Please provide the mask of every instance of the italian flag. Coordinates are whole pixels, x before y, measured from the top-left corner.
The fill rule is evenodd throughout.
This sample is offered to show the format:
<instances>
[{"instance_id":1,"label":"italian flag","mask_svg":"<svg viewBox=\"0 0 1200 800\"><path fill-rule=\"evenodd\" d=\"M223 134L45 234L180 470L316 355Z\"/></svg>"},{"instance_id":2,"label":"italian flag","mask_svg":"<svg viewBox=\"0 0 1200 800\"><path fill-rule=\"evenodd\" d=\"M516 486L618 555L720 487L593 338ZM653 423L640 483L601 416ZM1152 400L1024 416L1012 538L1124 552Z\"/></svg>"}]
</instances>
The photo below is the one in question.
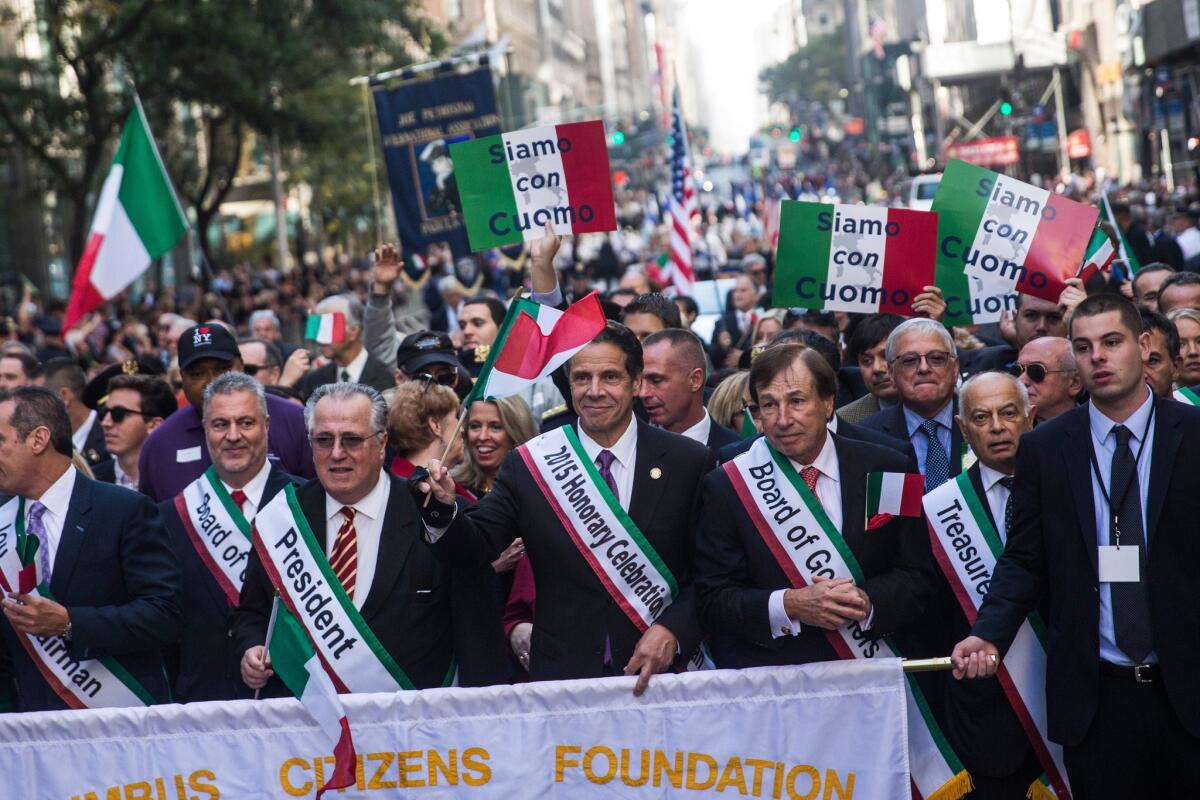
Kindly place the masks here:
<instances>
[{"instance_id":1,"label":"italian flag","mask_svg":"<svg viewBox=\"0 0 1200 800\"><path fill-rule=\"evenodd\" d=\"M307 315L305 338L309 340L313 340L322 345L340 343L345 340L345 332L346 326L344 313L340 312L321 314L311 314Z\"/></svg>"},{"instance_id":2,"label":"italian flag","mask_svg":"<svg viewBox=\"0 0 1200 800\"><path fill-rule=\"evenodd\" d=\"M1116 257L1117 252L1107 234L1097 226L1088 245L1087 255L1079 271L1079 277L1086 282L1094 273L1107 271Z\"/></svg>"},{"instance_id":3,"label":"italian flag","mask_svg":"<svg viewBox=\"0 0 1200 800\"><path fill-rule=\"evenodd\" d=\"M86 315L121 292L145 272L152 262L175 246L188 228L188 222L176 198L139 102L128 116L112 166L100 193L85 250L76 268L63 329L70 329Z\"/></svg>"},{"instance_id":4,"label":"italian flag","mask_svg":"<svg viewBox=\"0 0 1200 800\"><path fill-rule=\"evenodd\" d=\"M523 390L533 381L547 376L585 346L605 328L606 321L597 293L594 291L562 311L519 297L513 299L494 343L469 396L464 401L465 407L478 400L489 400L513 395Z\"/></svg>"},{"instance_id":5,"label":"italian flag","mask_svg":"<svg viewBox=\"0 0 1200 800\"><path fill-rule=\"evenodd\" d=\"M937 216L928 212L903 209L854 205L837 205L785 200L780 204L774 297L775 305L863 313L892 313L912 315L912 300L934 281Z\"/></svg>"},{"instance_id":6,"label":"italian flag","mask_svg":"<svg viewBox=\"0 0 1200 800\"><path fill-rule=\"evenodd\" d=\"M937 259L939 278L955 276L974 277L1003 290L1014 291L1057 302L1067 279L1077 275L1098 216L1098 209L981 167L951 158L939 184L932 208L939 216ZM946 319L946 325L959 324L956 320Z\"/></svg>"},{"instance_id":7,"label":"italian flag","mask_svg":"<svg viewBox=\"0 0 1200 800\"><path fill-rule=\"evenodd\" d=\"M758 429L750 412L748 409L743 409L741 427L739 432L742 439L746 439L758 435Z\"/></svg>"},{"instance_id":8,"label":"italian flag","mask_svg":"<svg viewBox=\"0 0 1200 800\"><path fill-rule=\"evenodd\" d=\"M874 472L867 474L866 530L874 530L885 525L897 516L918 518L922 516L922 499L924 492L924 475L917 473L887 473Z\"/></svg>"},{"instance_id":9,"label":"italian flag","mask_svg":"<svg viewBox=\"0 0 1200 800\"><path fill-rule=\"evenodd\" d=\"M450 150L471 248L475 251L543 238L547 220L559 236L616 229L615 209L603 123L599 120L527 129L450 144Z\"/></svg>"},{"instance_id":10,"label":"italian flag","mask_svg":"<svg viewBox=\"0 0 1200 800\"><path fill-rule=\"evenodd\" d=\"M268 638L267 647L272 668L314 719L327 738L335 760L335 768L317 792L318 799L326 790L346 788L356 782L356 756L348 720L333 683L323 666L304 629L276 596Z\"/></svg>"},{"instance_id":11,"label":"italian flag","mask_svg":"<svg viewBox=\"0 0 1200 800\"><path fill-rule=\"evenodd\" d=\"M1141 269L1141 265L1115 220L1107 194L1103 194L1101 200L1099 211L1101 221L1111 225L1117 236L1119 247L1114 249L1111 240L1103 231L1097 228L1088 246L1087 256L1080 275L1090 275L1093 268L1104 270L1116 259L1124 261L1127 266L1127 279Z\"/></svg>"}]
</instances>

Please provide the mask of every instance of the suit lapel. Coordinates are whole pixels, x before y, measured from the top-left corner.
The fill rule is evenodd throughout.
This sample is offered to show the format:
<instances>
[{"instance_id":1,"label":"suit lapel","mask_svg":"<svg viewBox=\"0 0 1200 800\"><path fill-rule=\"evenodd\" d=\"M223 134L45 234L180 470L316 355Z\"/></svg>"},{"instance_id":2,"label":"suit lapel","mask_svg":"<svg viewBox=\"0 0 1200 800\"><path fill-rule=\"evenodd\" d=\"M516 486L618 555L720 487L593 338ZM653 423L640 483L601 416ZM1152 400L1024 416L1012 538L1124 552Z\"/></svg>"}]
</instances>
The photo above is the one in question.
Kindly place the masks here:
<instances>
[{"instance_id":1,"label":"suit lapel","mask_svg":"<svg viewBox=\"0 0 1200 800\"><path fill-rule=\"evenodd\" d=\"M982 502L981 504L994 529L999 530L996 520L994 519L983 482L979 462L977 462L968 469L968 477L976 493Z\"/></svg>"},{"instance_id":2,"label":"suit lapel","mask_svg":"<svg viewBox=\"0 0 1200 800\"><path fill-rule=\"evenodd\" d=\"M962 433L959 427L953 418L958 413L958 406L957 395L952 400L952 417L950 423L951 435L951 452L948 454L950 463L950 473L951 477L957 476L962 472L963 450L964 443Z\"/></svg>"},{"instance_id":3,"label":"suit lapel","mask_svg":"<svg viewBox=\"0 0 1200 800\"><path fill-rule=\"evenodd\" d=\"M842 506L842 523L841 530L843 538L864 530L865 508L866 476L860 465L860 460L853 457L853 445L847 440L832 433L838 463L840 491Z\"/></svg>"},{"instance_id":4,"label":"suit lapel","mask_svg":"<svg viewBox=\"0 0 1200 800\"><path fill-rule=\"evenodd\" d=\"M390 492L380 533L379 548L370 590L361 610L364 619L369 621L381 609L399 578L416 536L413 529L417 514L414 508L409 514L402 514L401 504L410 496L402 493L405 488L395 476L387 474L385 478L391 482Z\"/></svg>"},{"instance_id":5,"label":"suit lapel","mask_svg":"<svg viewBox=\"0 0 1200 800\"><path fill-rule=\"evenodd\" d=\"M275 464L271 464L264 490L258 507L262 508L290 483L291 481L283 470Z\"/></svg>"},{"instance_id":6,"label":"suit lapel","mask_svg":"<svg viewBox=\"0 0 1200 800\"><path fill-rule=\"evenodd\" d=\"M93 481L81 474L77 474L55 556L51 582L51 592L62 601L67 597L67 592L78 558L90 515L92 504L92 489Z\"/></svg>"},{"instance_id":7,"label":"suit lapel","mask_svg":"<svg viewBox=\"0 0 1200 800\"><path fill-rule=\"evenodd\" d=\"M1097 534L1093 501L1093 495L1089 414L1085 411L1076 415L1071 425L1067 426L1067 433L1062 444L1064 467L1070 486L1079 528L1093 571L1098 574Z\"/></svg>"},{"instance_id":8,"label":"suit lapel","mask_svg":"<svg viewBox=\"0 0 1200 800\"><path fill-rule=\"evenodd\" d=\"M886 409L879 412L881 414L885 414L883 427L885 433L906 442L910 442L910 436L908 432L902 405L898 403L890 409Z\"/></svg>"},{"instance_id":9,"label":"suit lapel","mask_svg":"<svg viewBox=\"0 0 1200 800\"><path fill-rule=\"evenodd\" d=\"M1172 470L1183 433L1178 419L1172 412L1171 401L1156 400L1157 405L1154 440L1151 444L1150 482L1148 487L1146 513L1148 546L1152 546L1156 538L1155 534L1169 486Z\"/></svg>"},{"instance_id":10,"label":"suit lapel","mask_svg":"<svg viewBox=\"0 0 1200 800\"><path fill-rule=\"evenodd\" d=\"M324 554L328 552L326 516L325 509L325 491L318 482L314 481L298 491L298 500L305 518L308 522L318 545Z\"/></svg>"},{"instance_id":11,"label":"suit lapel","mask_svg":"<svg viewBox=\"0 0 1200 800\"><path fill-rule=\"evenodd\" d=\"M629 515L642 533L649 535L662 492L671 476L664 463L665 449L656 442L655 431L640 420L636 420L638 434L631 495L629 506ZM651 472L657 468L659 478L654 478ZM661 480L665 476L667 481Z\"/></svg>"}]
</instances>

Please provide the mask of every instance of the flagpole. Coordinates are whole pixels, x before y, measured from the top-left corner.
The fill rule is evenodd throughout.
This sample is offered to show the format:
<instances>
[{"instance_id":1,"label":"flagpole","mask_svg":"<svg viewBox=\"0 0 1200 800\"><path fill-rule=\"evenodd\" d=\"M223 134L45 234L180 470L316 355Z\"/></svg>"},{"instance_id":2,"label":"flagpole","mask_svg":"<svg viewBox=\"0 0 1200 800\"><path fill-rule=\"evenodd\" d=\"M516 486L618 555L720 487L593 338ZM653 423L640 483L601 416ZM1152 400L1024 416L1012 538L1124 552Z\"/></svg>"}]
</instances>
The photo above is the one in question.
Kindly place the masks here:
<instances>
[{"instance_id":1,"label":"flagpole","mask_svg":"<svg viewBox=\"0 0 1200 800\"><path fill-rule=\"evenodd\" d=\"M274 595L271 614L269 620L264 645L264 664L269 657L269 645L277 619L280 600L278 590ZM259 699L261 687L255 690L254 699Z\"/></svg>"},{"instance_id":2,"label":"flagpole","mask_svg":"<svg viewBox=\"0 0 1200 800\"><path fill-rule=\"evenodd\" d=\"M923 659L906 659L902 660L902 664L903 672L908 673L938 671L944 671L953 669L952 658L949 656L944 657Z\"/></svg>"}]
</instances>

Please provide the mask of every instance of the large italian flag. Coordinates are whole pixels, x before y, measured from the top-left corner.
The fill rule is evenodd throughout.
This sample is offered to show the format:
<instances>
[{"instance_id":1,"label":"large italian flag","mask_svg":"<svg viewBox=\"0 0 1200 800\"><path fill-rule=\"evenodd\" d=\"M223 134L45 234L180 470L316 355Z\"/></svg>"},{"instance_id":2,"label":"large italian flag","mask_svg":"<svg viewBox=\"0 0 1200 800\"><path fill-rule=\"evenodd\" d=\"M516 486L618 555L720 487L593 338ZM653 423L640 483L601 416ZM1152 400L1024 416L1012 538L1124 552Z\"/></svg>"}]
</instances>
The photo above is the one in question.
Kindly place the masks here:
<instances>
[{"instance_id":1,"label":"large italian flag","mask_svg":"<svg viewBox=\"0 0 1200 800\"><path fill-rule=\"evenodd\" d=\"M937 216L929 212L892 208L785 201L781 202L774 303L779 306L870 313L880 312L912 315L912 299L934 281Z\"/></svg>"},{"instance_id":2,"label":"large italian flag","mask_svg":"<svg viewBox=\"0 0 1200 800\"><path fill-rule=\"evenodd\" d=\"M947 164L931 209L939 214L937 258L939 278L961 276L978 279L1000 290L1018 292L1057 302L1067 280L1077 274L1098 217L1098 209L992 171L954 159ZM946 324L958 324L957 320L947 319Z\"/></svg>"},{"instance_id":3,"label":"large italian flag","mask_svg":"<svg viewBox=\"0 0 1200 800\"><path fill-rule=\"evenodd\" d=\"M545 237L545 222L551 222L555 233L561 235L615 230L615 210L604 129L601 120L520 130L451 144L450 152L471 248L478 251Z\"/></svg>"},{"instance_id":4,"label":"large italian flag","mask_svg":"<svg viewBox=\"0 0 1200 800\"><path fill-rule=\"evenodd\" d=\"M605 328L606 320L596 292L592 292L563 311L519 297L513 300L500 330L470 394L464 402L466 406L477 400L489 400L513 395L523 390L533 381L547 376L585 346Z\"/></svg>"},{"instance_id":5,"label":"large italian flag","mask_svg":"<svg viewBox=\"0 0 1200 800\"><path fill-rule=\"evenodd\" d=\"M335 687L302 626L276 596L267 647L272 668L318 724L321 731L327 738L330 750L335 758L335 767L317 792L318 799L327 790L348 787L356 782L356 756L348 721Z\"/></svg>"},{"instance_id":6,"label":"large italian flag","mask_svg":"<svg viewBox=\"0 0 1200 800\"><path fill-rule=\"evenodd\" d=\"M151 262L174 247L187 229L188 223L176 199L139 103L127 118L117 152L100 194L85 250L76 269L64 326L68 330L85 315L121 292L146 271Z\"/></svg>"}]
</instances>

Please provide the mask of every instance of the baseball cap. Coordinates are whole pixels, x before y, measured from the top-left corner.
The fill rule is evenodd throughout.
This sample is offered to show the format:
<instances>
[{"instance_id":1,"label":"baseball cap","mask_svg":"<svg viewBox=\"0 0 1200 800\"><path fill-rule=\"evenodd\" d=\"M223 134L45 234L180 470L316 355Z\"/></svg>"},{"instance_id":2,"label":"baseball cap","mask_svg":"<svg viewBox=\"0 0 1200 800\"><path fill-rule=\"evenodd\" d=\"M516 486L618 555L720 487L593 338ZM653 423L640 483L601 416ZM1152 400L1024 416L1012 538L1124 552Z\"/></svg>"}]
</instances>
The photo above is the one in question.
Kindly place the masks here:
<instances>
[{"instance_id":1,"label":"baseball cap","mask_svg":"<svg viewBox=\"0 0 1200 800\"><path fill-rule=\"evenodd\" d=\"M181 335L178 341L178 358L180 369L185 369L191 364L201 359L210 358L231 362L240 357L239 348L233 335L221 325L205 323L188 328Z\"/></svg>"},{"instance_id":2,"label":"baseball cap","mask_svg":"<svg viewBox=\"0 0 1200 800\"><path fill-rule=\"evenodd\" d=\"M423 367L436 362L456 367L459 365L451 339L446 333L425 330L408 335L402 341L397 352L397 366L410 376Z\"/></svg>"}]
</instances>

